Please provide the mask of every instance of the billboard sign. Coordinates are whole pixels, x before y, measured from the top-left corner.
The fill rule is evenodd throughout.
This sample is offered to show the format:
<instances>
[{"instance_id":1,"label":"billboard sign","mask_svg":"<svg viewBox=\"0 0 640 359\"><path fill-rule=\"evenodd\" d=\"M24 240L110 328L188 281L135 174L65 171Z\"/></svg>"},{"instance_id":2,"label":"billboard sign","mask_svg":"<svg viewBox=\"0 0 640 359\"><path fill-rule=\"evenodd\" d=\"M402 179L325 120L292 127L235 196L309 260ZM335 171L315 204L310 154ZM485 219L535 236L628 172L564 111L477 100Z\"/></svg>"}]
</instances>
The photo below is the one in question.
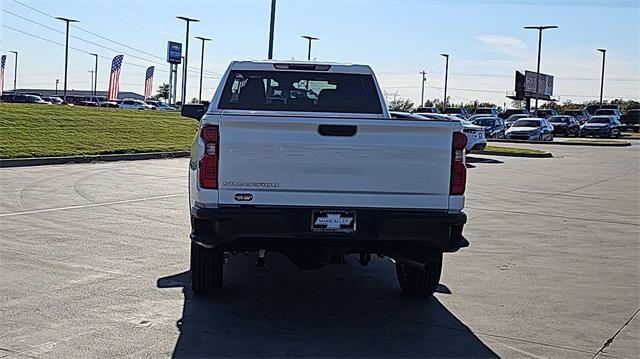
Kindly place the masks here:
<instances>
[{"instance_id":1,"label":"billboard sign","mask_svg":"<svg viewBox=\"0 0 640 359\"><path fill-rule=\"evenodd\" d=\"M536 90L536 72L529 71L525 71L525 93L533 97L549 97L549 98L553 95L554 77L550 75L539 73L539 83L537 92Z\"/></svg>"},{"instance_id":2,"label":"billboard sign","mask_svg":"<svg viewBox=\"0 0 640 359\"><path fill-rule=\"evenodd\" d=\"M182 51L182 44L176 42L168 41L167 48L167 62L173 64L179 64L181 63Z\"/></svg>"}]
</instances>

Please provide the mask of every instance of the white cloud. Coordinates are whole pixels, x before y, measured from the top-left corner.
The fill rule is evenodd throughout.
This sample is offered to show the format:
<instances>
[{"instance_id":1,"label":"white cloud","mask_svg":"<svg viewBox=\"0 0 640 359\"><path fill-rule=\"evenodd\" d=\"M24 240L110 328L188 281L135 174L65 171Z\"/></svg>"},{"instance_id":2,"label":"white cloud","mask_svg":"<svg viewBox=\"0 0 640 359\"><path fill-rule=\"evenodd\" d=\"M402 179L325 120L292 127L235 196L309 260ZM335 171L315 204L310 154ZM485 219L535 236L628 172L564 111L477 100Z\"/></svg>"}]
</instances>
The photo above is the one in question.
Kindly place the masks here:
<instances>
[{"instance_id":1,"label":"white cloud","mask_svg":"<svg viewBox=\"0 0 640 359\"><path fill-rule=\"evenodd\" d=\"M488 45L497 51L504 54L515 57L521 57L525 55L527 48L526 44L518 38L498 35L481 35L476 38Z\"/></svg>"}]
</instances>

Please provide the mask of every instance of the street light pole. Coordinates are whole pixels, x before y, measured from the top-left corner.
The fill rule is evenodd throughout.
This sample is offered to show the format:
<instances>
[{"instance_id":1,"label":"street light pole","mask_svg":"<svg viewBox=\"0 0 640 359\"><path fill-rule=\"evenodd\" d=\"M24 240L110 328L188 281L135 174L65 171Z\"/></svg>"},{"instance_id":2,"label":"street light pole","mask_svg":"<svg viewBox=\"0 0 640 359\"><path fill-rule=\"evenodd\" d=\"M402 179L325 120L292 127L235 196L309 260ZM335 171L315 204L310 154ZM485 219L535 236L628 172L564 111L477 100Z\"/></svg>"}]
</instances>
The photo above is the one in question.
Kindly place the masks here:
<instances>
[{"instance_id":1,"label":"street light pole","mask_svg":"<svg viewBox=\"0 0 640 359\"><path fill-rule=\"evenodd\" d=\"M97 100L95 98L95 92L93 91L94 85L94 70L90 70L88 72L92 75L90 76L91 82L91 91L93 95L93 100Z\"/></svg>"},{"instance_id":2,"label":"street light pole","mask_svg":"<svg viewBox=\"0 0 640 359\"><path fill-rule=\"evenodd\" d=\"M444 93L443 110L446 109L447 101L447 94L448 74L448 70L449 54L439 54L444 57L445 57L446 61L445 70L445 76L444 89Z\"/></svg>"},{"instance_id":3,"label":"street light pole","mask_svg":"<svg viewBox=\"0 0 640 359\"><path fill-rule=\"evenodd\" d=\"M423 107L424 105L424 94L426 79L426 70L425 72L424 70L419 73L422 75L422 81L421 88L422 86L421 98L421 102L419 107Z\"/></svg>"},{"instance_id":4,"label":"street light pole","mask_svg":"<svg viewBox=\"0 0 640 359\"><path fill-rule=\"evenodd\" d=\"M66 24L66 35L65 54L65 58L64 81L64 88L63 93L64 101L66 104L67 100L67 86L68 70L68 66L69 32L69 27L70 23L74 22L78 22L80 21L71 19L67 18L61 17L57 17L55 18L65 22Z\"/></svg>"},{"instance_id":5,"label":"street light pole","mask_svg":"<svg viewBox=\"0 0 640 359\"><path fill-rule=\"evenodd\" d=\"M94 97L97 97L97 83L98 65L98 56L100 55L93 53L89 54L95 57L94 81L94 85L93 92Z\"/></svg>"},{"instance_id":6,"label":"street light pole","mask_svg":"<svg viewBox=\"0 0 640 359\"><path fill-rule=\"evenodd\" d=\"M311 51L312 41L315 40L319 40L319 38L306 35L300 37L304 38L308 40L308 56L307 60L310 61L311 57Z\"/></svg>"},{"instance_id":7,"label":"street light pole","mask_svg":"<svg viewBox=\"0 0 640 359\"><path fill-rule=\"evenodd\" d=\"M201 57L200 73L199 88L199 102L202 102L202 95L203 75L204 62L205 42L207 41L211 41L211 39L209 38L201 37L197 37L195 38L202 40Z\"/></svg>"},{"instance_id":8,"label":"street light pole","mask_svg":"<svg viewBox=\"0 0 640 359\"><path fill-rule=\"evenodd\" d=\"M548 29L554 29L559 27L554 25L547 26L527 26L523 29L533 29L539 31L538 44L537 62L536 81L535 105L536 112L538 108L538 99L539 83L540 71L541 53L542 35L542 31Z\"/></svg>"},{"instance_id":9,"label":"street light pole","mask_svg":"<svg viewBox=\"0 0 640 359\"><path fill-rule=\"evenodd\" d=\"M56 79L55 84L55 93L57 97L58 94L58 89L59 79Z\"/></svg>"},{"instance_id":10,"label":"street light pole","mask_svg":"<svg viewBox=\"0 0 640 359\"><path fill-rule=\"evenodd\" d=\"M598 51L602 53L602 67L601 78L600 95L599 108L602 108L603 102L603 88L604 84L605 66L606 49L598 48L600 49L595 49Z\"/></svg>"},{"instance_id":11,"label":"street light pole","mask_svg":"<svg viewBox=\"0 0 640 359\"><path fill-rule=\"evenodd\" d=\"M14 95L15 95L17 87L17 78L18 60L18 52L16 51L9 51L9 52L14 54L15 55L14 72Z\"/></svg>"},{"instance_id":12,"label":"street light pole","mask_svg":"<svg viewBox=\"0 0 640 359\"><path fill-rule=\"evenodd\" d=\"M182 89L182 93L181 100L182 106L184 106L186 99L187 81L188 69L188 58L189 36L190 22L199 22L200 20L194 18L190 18L182 16L178 16L175 18L183 20L186 22L186 28L185 49L183 69Z\"/></svg>"},{"instance_id":13,"label":"street light pole","mask_svg":"<svg viewBox=\"0 0 640 359\"><path fill-rule=\"evenodd\" d=\"M268 58L269 60L273 59L273 46L274 38L275 20L276 4L276 0L272 0L271 3L271 11L270 24L269 39Z\"/></svg>"}]
</instances>

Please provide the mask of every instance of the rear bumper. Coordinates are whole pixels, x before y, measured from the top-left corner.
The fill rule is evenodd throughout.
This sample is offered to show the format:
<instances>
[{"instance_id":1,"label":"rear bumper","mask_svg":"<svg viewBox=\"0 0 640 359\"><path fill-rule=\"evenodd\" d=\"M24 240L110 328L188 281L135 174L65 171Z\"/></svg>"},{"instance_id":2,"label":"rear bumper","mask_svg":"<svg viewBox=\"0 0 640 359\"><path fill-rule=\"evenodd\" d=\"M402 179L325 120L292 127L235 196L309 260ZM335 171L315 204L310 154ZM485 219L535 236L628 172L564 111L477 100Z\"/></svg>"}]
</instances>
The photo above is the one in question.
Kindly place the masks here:
<instances>
[{"instance_id":1,"label":"rear bumper","mask_svg":"<svg viewBox=\"0 0 640 359\"><path fill-rule=\"evenodd\" d=\"M468 217L463 213L451 214L442 212L388 209L354 209L357 216L357 231L352 234L317 233L310 231L312 208L281 208L230 207L214 209L191 208L192 224L190 239L204 245L239 251L254 251L260 249L275 251L291 251L297 248L338 248L344 251L354 253L364 252L375 253L406 252L425 250L437 250L445 252L454 252L470 244L461 233Z\"/></svg>"}]
</instances>

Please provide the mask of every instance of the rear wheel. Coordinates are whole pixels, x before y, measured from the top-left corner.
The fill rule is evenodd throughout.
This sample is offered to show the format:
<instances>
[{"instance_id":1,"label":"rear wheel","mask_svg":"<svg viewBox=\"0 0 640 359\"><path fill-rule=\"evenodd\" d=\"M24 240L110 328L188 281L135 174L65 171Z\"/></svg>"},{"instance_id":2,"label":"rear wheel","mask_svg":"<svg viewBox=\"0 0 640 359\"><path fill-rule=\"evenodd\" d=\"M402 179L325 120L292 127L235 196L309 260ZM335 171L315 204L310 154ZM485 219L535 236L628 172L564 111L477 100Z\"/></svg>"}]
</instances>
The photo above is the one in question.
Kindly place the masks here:
<instances>
[{"instance_id":1,"label":"rear wheel","mask_svg":"<svg viewBox=\"0 0 640 359\"><path fill-rule=\"evenodd\" d=\"M429 254L426 258L426 262L423 266L418 267L416 262L411 262L401 259L396 260L396 273L399 285L403 293L410 296L417 296L424 297L433 295L438 286L441 275L442 267L442 252Z\"/></svg>"},{"instance_id":2,"label":"rear wheel","mask_svg":"<svg viewBox=\"0 0 640 359\"><path fill-rule=\"evenodd\" d=\"M223 282L223 251L213 248L206 248L192 241L191 244L191 270L192 290L197 294L207 294L219 292Z\"/></svg>"}]
</instances>

